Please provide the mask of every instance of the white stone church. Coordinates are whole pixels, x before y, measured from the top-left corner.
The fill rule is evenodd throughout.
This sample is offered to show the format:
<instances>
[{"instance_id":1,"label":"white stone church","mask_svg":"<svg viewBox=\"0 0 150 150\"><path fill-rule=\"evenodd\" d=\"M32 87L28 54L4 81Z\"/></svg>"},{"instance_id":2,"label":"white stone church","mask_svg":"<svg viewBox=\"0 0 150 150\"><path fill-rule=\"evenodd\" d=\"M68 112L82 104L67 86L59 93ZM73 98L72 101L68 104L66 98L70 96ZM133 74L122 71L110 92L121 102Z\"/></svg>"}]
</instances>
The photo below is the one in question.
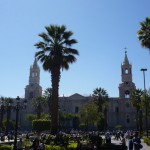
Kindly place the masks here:
<instances>
[{"instance_id":1,"label":"white stone church","mask_svg":"<svg viewBox=\"0 0 150 150\"><path fill-rule=\"evenodd\" d=\"M121 125L123 129L134 129L136 128L135 115L136 115L135 110L130 103L129 97L132 90L136 89L136 87L132 80L132 66L129 62L127 55L125 51L125 56L122 64L121 65L121 75L122 81L119 85L119 96L114 98L112 97L109 98L109 105L107 113L107 120L108 128L113 129L114 129L116 125ZM43 95L42 94L42 88L40 85L40 69L38 65L36 59L33 64L30 68L29 84L26 86L25 91L25 97L28 101L27 110L25 111L20 112L20 124L25 125L24 119L25 114L29 113L33 113L35 112L32 106L32 98ZM59 103L60 111L66 113L64 112L69 113L76 114L79 112L81 107L90 100L90 97L86 97L76 93L72 95L67 97L65 96L59 98Z\"/></svg>"}]
</instances>

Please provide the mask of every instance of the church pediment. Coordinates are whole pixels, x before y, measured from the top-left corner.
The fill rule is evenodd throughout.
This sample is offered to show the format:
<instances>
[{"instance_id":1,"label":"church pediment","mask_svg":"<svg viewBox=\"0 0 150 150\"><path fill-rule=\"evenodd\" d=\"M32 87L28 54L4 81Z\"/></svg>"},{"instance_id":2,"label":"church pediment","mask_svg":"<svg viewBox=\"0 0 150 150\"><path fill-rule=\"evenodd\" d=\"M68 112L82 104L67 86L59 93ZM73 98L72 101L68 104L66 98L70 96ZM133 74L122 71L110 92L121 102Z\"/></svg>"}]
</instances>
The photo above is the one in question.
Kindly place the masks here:
<instances>
[{"instance_id":1,"label":"church pediment","mask_svg":"<svg viewBox=\"0 0 150 150\"><path fill-rule=\"evenodd\" d=\"M71 99L81 99L85 98L85 97L77 93L76 93L72 95L68 98Z\"/></svg>"}]
</instances>

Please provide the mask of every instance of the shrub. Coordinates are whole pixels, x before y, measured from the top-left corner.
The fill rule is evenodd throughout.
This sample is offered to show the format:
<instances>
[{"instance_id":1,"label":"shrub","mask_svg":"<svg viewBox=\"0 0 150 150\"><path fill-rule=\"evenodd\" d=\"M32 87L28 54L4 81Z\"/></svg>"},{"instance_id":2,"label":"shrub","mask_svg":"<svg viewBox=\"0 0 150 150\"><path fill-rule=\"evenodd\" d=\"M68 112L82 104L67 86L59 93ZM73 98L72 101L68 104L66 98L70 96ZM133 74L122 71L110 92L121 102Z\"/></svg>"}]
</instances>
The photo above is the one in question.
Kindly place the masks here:
<instances>
[{"instance_id":1,"label":"shrub","mask_svg":"<svg viewBox=\"0 0 150 150\"><path fill-rule=\"evenodd\" d=\"M150 138L145 137L143 138L145 143L150 146Z\"/></svg>"},{"instance_id":2,"label":"shrub","mask_svg":"<svg viewBox=\"0 0 150 150\"><path fill-rule=\"evenodd\" d=\"M12 150L13 146L5 145L0 145L0 150Z\"/></svg>"},{"instance_id":3,"label":"shrub","mask_svg":"<svg viewBox=\"0 0 150 150\"><path fill-rule=\"evenodd\" d=\"M36 120L33 120L32 122L32 126L33 130L36 130L38 132L47 131L45 130L50 130L50 120L45 120L40 119Z\"/></svg>"}]
</instances>

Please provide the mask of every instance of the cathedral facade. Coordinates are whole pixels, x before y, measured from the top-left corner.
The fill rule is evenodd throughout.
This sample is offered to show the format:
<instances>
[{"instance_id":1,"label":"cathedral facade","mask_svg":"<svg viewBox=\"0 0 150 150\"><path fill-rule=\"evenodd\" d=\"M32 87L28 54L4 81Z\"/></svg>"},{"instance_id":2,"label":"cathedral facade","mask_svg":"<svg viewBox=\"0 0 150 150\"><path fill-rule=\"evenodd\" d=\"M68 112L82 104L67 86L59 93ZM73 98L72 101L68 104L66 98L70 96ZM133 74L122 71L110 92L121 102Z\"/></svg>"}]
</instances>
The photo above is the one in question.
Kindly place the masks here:
<instances>
[{"instance_id":1,"label":"cathedral facade","mask_svg":"<svg viewBox=\"0 0 150 150\"><path fill-rule=\"evenodd\" d=\"M119 96L114 98L110 96L109 101L108 108L106 116L107 116L107 122L108 128L113 129L114 129L116 125L120 125L125 129L132 129L136 128L135 115L135 110L131 104L129 99L131 93L136 87L132 80L132 66L129 62L126 51L125 53L124 60L122 64L121 65L121 82L118 87L119 91ZM30 68L29 83L26 87L25 90L25 100L26 98L28 100L28 104L26 113L33 113L35 112L32 105L32 98L43 95L42 94L42 88L40 85L40 69L37 63L36 58L33 64ZM66 113L76 114L80 111L81 107L87 103L91 98L90 96L83 96L79 94L76 93L70 96L65 96L59 97L59 107L61 112Z\"/></svg>"}]
</instances>

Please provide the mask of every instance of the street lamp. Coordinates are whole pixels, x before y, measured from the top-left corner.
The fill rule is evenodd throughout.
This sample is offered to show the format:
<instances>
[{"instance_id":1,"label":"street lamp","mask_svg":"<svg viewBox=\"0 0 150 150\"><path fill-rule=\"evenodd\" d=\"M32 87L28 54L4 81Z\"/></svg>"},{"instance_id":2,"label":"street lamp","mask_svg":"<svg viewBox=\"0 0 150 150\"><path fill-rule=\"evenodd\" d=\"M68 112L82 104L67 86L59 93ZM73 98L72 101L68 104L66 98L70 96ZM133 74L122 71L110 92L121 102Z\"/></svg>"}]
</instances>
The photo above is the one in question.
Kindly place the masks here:
<instances>
[{"instance_id":1,"label":"street lamp","mask_svg":"<svg viewBox=\"0 0 150 150\"><path fill-rule=\"evenodd\" d=\"M145 71L147 71L147 69L145 68L141 68L142 73L143 72L144 85L144 89L145 103L145 111L146 119L145 117L146 128L146 132L148 138L148 124L147 113L148 115L147 108L147 104L146 93L145 80Z\"/></svg>"},{"instance_id":2,"label":"street lamp","mask_svg":"<svg viewBox=\"0 0 150 150\"><path fill-rule=\"evenodd\" d=\"M15 128L15 133L14 146L13 150L17 150L17 137L18 125L18 121L19 109L22 108L26 108L27 104L27 100L25 99L23 103L23 107L22 105L21 107L20 100L19 96L17 96L16 101L16 107L15 105L16 111L16 115Z\"/></svg>"}]
</instances>

